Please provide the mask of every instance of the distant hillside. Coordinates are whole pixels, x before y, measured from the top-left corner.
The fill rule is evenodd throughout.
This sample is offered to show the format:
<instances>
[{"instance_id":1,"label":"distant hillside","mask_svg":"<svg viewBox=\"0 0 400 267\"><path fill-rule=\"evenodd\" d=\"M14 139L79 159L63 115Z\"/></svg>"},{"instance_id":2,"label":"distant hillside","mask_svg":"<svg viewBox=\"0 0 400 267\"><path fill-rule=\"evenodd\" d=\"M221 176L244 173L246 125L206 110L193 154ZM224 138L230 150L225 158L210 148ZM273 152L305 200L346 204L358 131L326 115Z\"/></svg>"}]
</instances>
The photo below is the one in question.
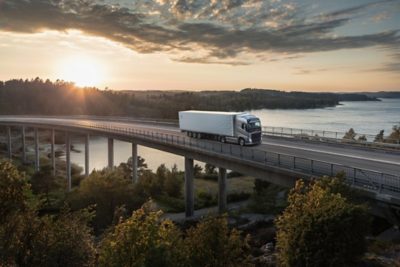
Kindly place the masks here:
<instances>
[{"instance_id":1,"label":"distant hillside","mask_svg":"<svg viewBox=\"0 0 400 267\"><path fill-rule=\"evenodd\" d=\"M125 91L99 90L95 88L80 88L71 83L60 81L53 82L37 78L33 80L11 80L0 83L0 114L30 114L53 115L104 115L146 117L173 119L177 118L178 111L191 109L229 111L241 111L267 108L272 109L304 109L336 106L341 101L376 101L376 98L360 94L309 93L303 92L288 92L273 90L247 88L240 91L204 91L200 92L178 91Z\"/></svg>"},{"instance_id":2,"label":"distant hillside","mask_svg":"<svg viewBox=\"0 0 400 267\"><path fill-rule=\"evenodd\" d=\"M369 93L371 92L362 93L370 97L381 98L400 98L400 91L398 92L394 92L383 91L379 92L375 92Z\"/></svg>"}]
</instances>

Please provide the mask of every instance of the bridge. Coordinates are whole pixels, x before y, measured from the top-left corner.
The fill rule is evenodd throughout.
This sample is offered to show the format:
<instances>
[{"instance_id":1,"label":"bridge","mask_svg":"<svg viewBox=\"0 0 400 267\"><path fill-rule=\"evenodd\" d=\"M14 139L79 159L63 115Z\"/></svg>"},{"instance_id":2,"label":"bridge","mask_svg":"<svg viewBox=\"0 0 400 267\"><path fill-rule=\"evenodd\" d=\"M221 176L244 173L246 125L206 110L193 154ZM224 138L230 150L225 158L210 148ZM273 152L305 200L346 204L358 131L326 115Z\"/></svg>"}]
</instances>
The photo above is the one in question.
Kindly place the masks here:
<instances>
[{"instance_id":1,"label":"bridge","mask_svg":"<svg viewBox=\"0 0 400 267\"><path fill-rule=\"evenodd\" d=\"M297 178L308 178L326 176L334 176L339 173L344 173L346 182L353 187L358 189L368 198L386 206L400 206L400 153L369 149L345 145L337 145L329 143L300 141L289 138L270 136L267 131L263 137L263 144L256 146L242 147L238 145L222 143L211 140L196 139L185 136L174 122L146 121L123 118L114 118L82 116L70 117L12 116L0 116L0 125L6 128L6 138L8 157L13 159L13 140L21 137L22 151L22 161L26 161L26 128L34 129L35 170L40 170L39 140L40 130L51 130L51 136L50 140L51 150L50 157L53 170L55 174L55 131L65 133L66 155L66 176L68 183L68 189L71 190L71 134L85 136L85 176L89 175L89 154L90 136L103 136L108 138L108 167L112 168L114 164L114 139L132 143L133 170L132 179L134 183L138 181L137 166L137 145L148 147L183 156L185 160L185 203L186 217L194 216L194 170L193 161L197 160L215 165L219 168L218 187L218 207L220 212L225 211L227 206L226 193L227 170L232 170L279 185L292 188ZM17 129L21 133L16 137L12 135Z\"/></svg>"}]
</instances>

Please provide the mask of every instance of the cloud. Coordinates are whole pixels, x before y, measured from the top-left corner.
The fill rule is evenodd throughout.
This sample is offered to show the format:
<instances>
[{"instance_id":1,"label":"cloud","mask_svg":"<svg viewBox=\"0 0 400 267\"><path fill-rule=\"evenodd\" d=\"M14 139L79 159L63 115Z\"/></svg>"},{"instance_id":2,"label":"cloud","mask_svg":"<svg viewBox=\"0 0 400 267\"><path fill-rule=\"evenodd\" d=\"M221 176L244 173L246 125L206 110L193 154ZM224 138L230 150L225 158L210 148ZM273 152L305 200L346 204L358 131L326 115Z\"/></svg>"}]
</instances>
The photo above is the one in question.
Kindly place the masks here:
<instances>
[{"instance_id":1,"label":"cloud","mask_svg":"<svg viewBox=\"0 0 400 267\"><path fill-rule=\"evenodd\" d=\"M48 29L62 31L76 29L91 35L103 37L122 44L131 49L141 53L165 52L174 55L172 59L184 62L217 63L236 65L249 64L238 59L239 55L243 53L254 54L276 52L290 54L307 53L352 48L359 48L375 46L395 47L399 45L400 38L397 30L358 35L334 36L334 30L347 24L355 13L373 6L383 4L392 1L375 2L323 14L309 19L296 4L284 1L238 0L177 0L173 1L155 0L139 0L125 6L111 1L65 0L1 0L0 5L0 30L6 31L35 33ZM196 53L199 47L208 54L200 57ZM182 52L189 52L193 55L175 58Z\"/></svg>"},{"instance_id":2,"label":"cloud","mask_svg":"<svg viewBox=\"0 0 400 267\"><path fill-rule=\"evenodd\" d=\"M399 73L400 75L400 50L399 52L392 54L391 61L388 62L384 64L380 67L372 69L369 71L392 72L398 75Z\"/></svg>"}]
</instances>

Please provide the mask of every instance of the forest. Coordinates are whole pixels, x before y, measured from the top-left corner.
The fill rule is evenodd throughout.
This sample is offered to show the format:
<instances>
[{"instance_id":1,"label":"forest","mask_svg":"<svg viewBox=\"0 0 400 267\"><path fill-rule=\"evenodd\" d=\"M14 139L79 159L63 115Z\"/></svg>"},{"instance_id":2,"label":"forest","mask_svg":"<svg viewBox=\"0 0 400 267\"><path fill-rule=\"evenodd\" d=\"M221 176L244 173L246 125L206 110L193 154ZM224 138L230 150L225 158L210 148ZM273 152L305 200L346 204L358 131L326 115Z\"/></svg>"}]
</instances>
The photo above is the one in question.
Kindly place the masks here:
<instances>
[{"instance_id":1,"label":"forest","mask_svg":"<svg viewBox=\"0 0 400 267\"><path fill-rule=\"evenodd\" d=\"M178 111L191 109L202 110L235 111L241 111L259 109L301 109L329 107L338 105L340 101L377 101L377 98L363 94L348 93L344 94L330 93L287 92L267 89L256 89L248 88L238 91L202 91L198 92L186 91L135 91L100 90L96 88L80 88L69 82L58 80L54 82L38 78L29 80L17 79L5 81L0 81L0 114L28 115L86 115L117 116L146 117L168 119L176 119Z\"/></svg>"}]
</instances>

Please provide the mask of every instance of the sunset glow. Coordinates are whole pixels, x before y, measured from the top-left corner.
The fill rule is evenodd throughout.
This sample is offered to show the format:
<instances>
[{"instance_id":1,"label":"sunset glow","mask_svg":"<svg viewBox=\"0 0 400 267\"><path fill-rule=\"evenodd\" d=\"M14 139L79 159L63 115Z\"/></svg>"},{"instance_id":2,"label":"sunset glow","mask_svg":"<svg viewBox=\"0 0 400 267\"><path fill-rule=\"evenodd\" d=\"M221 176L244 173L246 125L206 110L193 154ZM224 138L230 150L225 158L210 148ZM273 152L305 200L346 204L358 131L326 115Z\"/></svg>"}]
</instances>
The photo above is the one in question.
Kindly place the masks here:
<instances>
[{"instance_id":1,"label":"sunset glow","mask_svg":"<svg viewBox=\"0 0 400 267\"><path fill-rule=\"evenodd\" d=\"M104 76L104 72L99 64L94 60L90 58L86 57L72 57L60 63L60 68L59 77L64 80L74 82L77 86L88 87L99 86L103 80Z\"/></svg>"},{"instance_id":2,"label":"sunset glow","mask_svg":"<svg viewBox=\"0 0 400 267\"><path fill-rule=\"evenodd\" d=\"M345 0L333 1L290 0L272 1L164 1L148 0L128 1L118 0L96 1L16 1L6 0L0 2L0 79L25 78L61 79L73 81L78 85L108 87L117 90L153 89L164 90L238 90L249 87L258 88L268 88L291 91L295 90L332 92L339 91L360 91L399 90L400 78L400 1Z\"/></svg>"}]
</instances>

